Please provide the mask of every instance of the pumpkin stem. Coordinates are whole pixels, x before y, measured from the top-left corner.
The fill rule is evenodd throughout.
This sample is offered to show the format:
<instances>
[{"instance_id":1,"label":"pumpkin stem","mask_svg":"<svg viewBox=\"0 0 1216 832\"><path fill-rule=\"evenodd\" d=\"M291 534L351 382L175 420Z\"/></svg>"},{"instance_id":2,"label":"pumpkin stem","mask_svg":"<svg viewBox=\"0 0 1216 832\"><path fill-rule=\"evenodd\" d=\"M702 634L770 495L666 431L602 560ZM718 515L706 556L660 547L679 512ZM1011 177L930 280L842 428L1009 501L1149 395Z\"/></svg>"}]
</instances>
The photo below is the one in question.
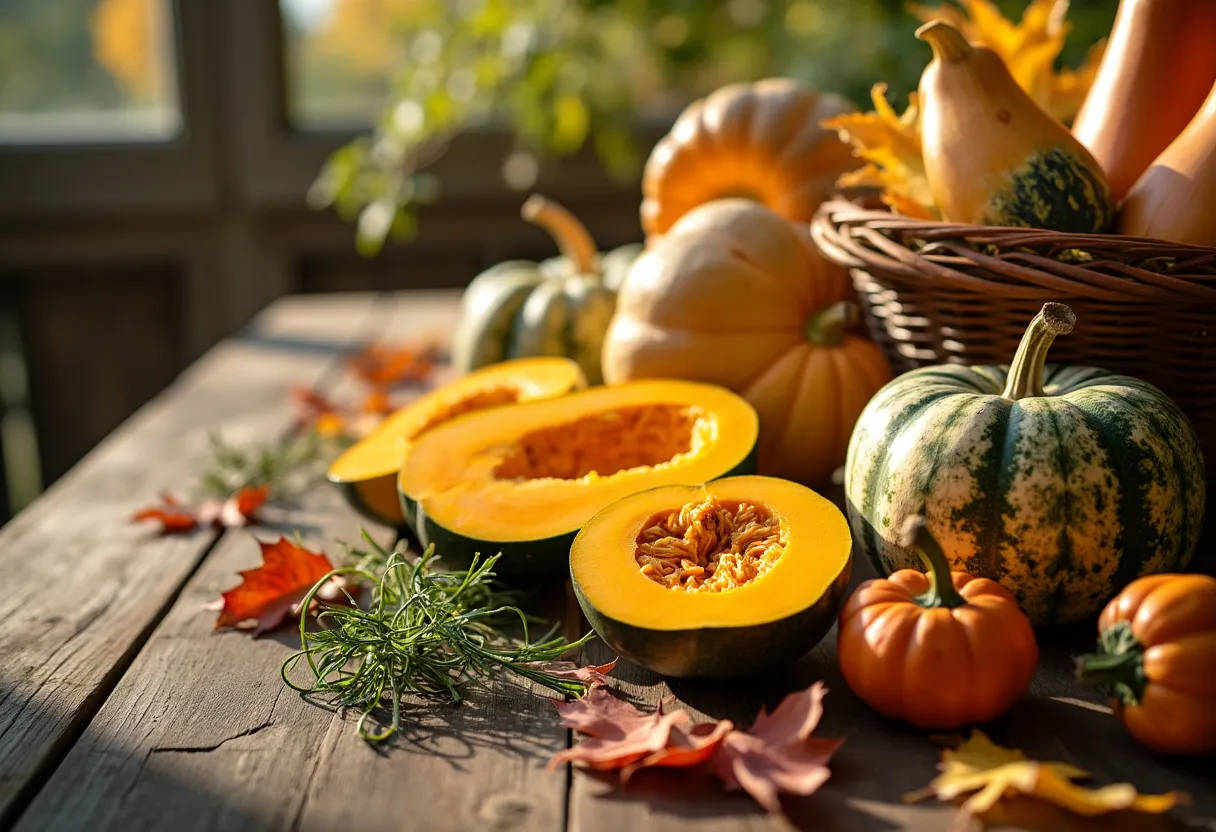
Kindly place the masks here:
<instances>
[{"instance_id":1,"label":"pumpkin stem","mask_svg":"<svg viewBox=\"0 0 1216 832\"><path fill-rule=\"evenodd\" d=\"M845 329L857 322L859 315L859 310L855 302L843 300L815 312L810 316L805 325L804 332L808 341L817 346L831 347L839 345L843 339Z\"/></svg>"},{"instance_id":2,"label":"pumpkin stem","mask_svg":"<svg viewBox=\"0 0 1216 832\"><path fill-rule=\"evenodd\" d=\"M943 62L960 60L972 52L973 48L959 30L944 20L933 20L919 27L914 33L917 38L928 43L932 48L935 59Z\"/></svg>"},{"instance_id":3,"label":"pumpkin stem","mask_svg":"<svg viewBox=\"0 0 1216 832\"><path fill-rule=\"evenodd\" d=\"M576 274L598 275L600 271L599 254L593 239L587 229L572 213L556 202L538 194L532 194L521 207L521 215L523 219L542 228L553 237L562 253L572 265Z\"/></svg>"},{"instance_id":4,"label":"pumpkin stem","mask_svg":"<svg viewBox=\"0 0 1216 832\"><path fill-rule=\"evenodd\" d=\"M965 604L966 600L954 586L947 557L934 537L928 530L924 518L919 516L913 516L906 519L901 535L901 544L906 548L912 548L916 550L926 568L926 572L930 583L929 590L917 598L918 603L927 608L941 607L951 609Z\"/></svg>"},{"instance_id":5,"label":"pumpkin stem","mask_svg":"<svg viewBox=\"0 0 1216 832\"><path fill-rule=\"evenodd\" d=\"M1081 683L1105 687L1126 705L1137 705L1143 695L1147 681L1144 674L1143 661L1144 650L1135 638L1127 621L1121 621L1104 631L1099 641L1099 652L1080 656L1076 664L1076 676Z\"/></svg>"},{"instance_id":6,"label":"pumpkin stem","mask_svg":"<svg viewBox=\"0 0 1216 832\"><path fill-rule=\"evenodd\" d=\"M1023 398L1044 396L1043 381L1043 371L1049 349L1057 336L1071 332L1077 319L1071 309L1064 304L1049 302L1044 305L1042 309L1030 323L1023 336L1008 372L1007 382L1003 395L1006 400L1015 401Z\"/></svg>"}]
</instances>

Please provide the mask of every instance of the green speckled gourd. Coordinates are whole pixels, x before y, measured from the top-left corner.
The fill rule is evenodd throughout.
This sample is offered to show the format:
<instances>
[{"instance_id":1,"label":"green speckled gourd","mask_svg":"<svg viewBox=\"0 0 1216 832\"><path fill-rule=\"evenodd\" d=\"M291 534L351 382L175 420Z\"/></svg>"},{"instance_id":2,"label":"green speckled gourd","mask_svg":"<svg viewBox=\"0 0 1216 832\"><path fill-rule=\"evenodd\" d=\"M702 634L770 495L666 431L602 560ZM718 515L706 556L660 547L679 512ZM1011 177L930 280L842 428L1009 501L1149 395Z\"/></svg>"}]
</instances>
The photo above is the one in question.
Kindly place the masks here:
<instances>
[{"instance_id":1,"label":"green speckled gourd","mask_svg":"<svg viewBox=\"0 0 1216 832\"><path fill-rule=\"evenodd\" d=\"M588 232L574 216L554 202L536 194L526 201L521 211L523 218L544 228L556 239L563 256L540 262L510 261L499 263L476 277L466 290L452 344L452 360L456 369L464 373L508 359L539 356L567 356L578 362L591 385L601 383L601 344L616 307L616 293L627 271L642 249L640 244L624 246L600 256Z\"/></svg>"},{"instance_id":2,"label":"green speckled gourd","mask_svg":"<svg viewBox=\"0 0 1216 832\"><path fill-rule=\"evenodd\" d=\"M1044 365L1053 338L1071 331L1075 319L1068 306L1049 302L1029 325L1010 367L942 365L907 372L882 388L862 413L849 444L845 483L850 524L855 544L883 574L918 565L917 555L899 545L899 533L907 517L922 514L956 570L997 580L1014 594L1035 625L1071 623L1091 617L1132 580L1144 574L1181 571L1192 555L1202 526L1205 498L1204 465L1196 434L1181 410L1162 392L1146 382L1091 367Z\"/></svg>"},{"instance_id":3,"label":"green speckled gourd","mask_svg":"<svg viewBox=\"0 0 1216 832\"><path fill-rule=\"evenodd\" d=\"M1080 233L1109 232L1116 213L1108 178L1088 150L1019 86L1000 57L990 49L970 44L957 29L940 19L923 25L915 34L932 46L934 56L920 80L921 134L926 179L944 221L973 224L1030 227Z\"/></svg>"}]
</instances>

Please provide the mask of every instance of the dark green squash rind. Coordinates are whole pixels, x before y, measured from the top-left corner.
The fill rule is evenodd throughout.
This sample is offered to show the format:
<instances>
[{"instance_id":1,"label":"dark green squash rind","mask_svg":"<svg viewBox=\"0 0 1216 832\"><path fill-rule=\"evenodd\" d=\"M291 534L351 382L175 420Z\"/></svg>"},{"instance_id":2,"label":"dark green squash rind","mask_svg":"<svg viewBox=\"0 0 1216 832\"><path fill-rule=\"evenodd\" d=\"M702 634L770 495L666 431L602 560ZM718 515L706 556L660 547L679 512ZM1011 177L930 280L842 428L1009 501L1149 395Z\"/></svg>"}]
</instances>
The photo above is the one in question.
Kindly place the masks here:
<instances>
[{"instance_id":1,"label":"dark green squash rind","mask_svg":"<svg viewBox=\"0 0 1216 832\"><path fill-rule=\"evenodd\" d=\"M1001 581L1019 598L1036 624L1066 623L1089 617L1158 556L1155 571L1181 569L1198 541L1203 504L1202 459L1194 432L1176 405L1148 383L1099 371L1048 367L1045 376L1047 398L1008 403L998 397L1005 368L933 368L905 374L882 390L861 417L851 443L846 478L850 526L856 543L884 574L911 565L911 557L893 542L901 517L885 514L892 504L919 513L937 485L931 472L943 462L941 442L949 419L957 416L978 393L991 395L992 410L976 423L985 427L958 448L950 444L956 468L960 454L976 450L975 460L965 466L975 483L944 521L938 503L937 532L959 531L978 542L975 554L955 562L953 567ZM1021 542L1059 527L1066 531L1041 561ZM1081 558L1073 550L1073 534L1095 533L1082 539L1102 542L1102 560ZM1018 492L1019 499L1034 510L1019 513L1014 506L1013 482L1019 478L1024 485L1030 477L1049 488ZM905 449L904 471L891 471L890 448L897 443ZM953 388L960 404L940 404ZM1152 488L1168 497L1151 505ZM1011 570L1024 576L1006 579ZM1067 472L1085 474L1068 480Z\"/></svg>"},{"instance_id":2,"label":"dark green squash rind","mask_svg":"<svg viewBox=\"0 0 1216 832\"><path fill-rule=\"evenodd\" d=\"M355 482L335 479L327 476L328 481L336 487L349 505L365 518L382 525L399 529L406 527L407 523L403 518L391 518L375 510L363 497L362 491ZM395 474L390 476L395 478Z\"/></svg>"},{"instance_id":3,"label":"dark green squash rind","mask_svg":"<svg viewBox=\"0 0 1216 832\"><path fill-rule=\"evenodd\" d=\"M1116 208L1108 184L1081 159L1063 148L1055 147L1028 160L1025 166L1011 174L1009 183L992 197L984 213L983 224L1039 228L1078 233L1104 233L1112 229Z\"/></svg>"},{"instance_id":4,"label":"dark green squash rind","mask_svg":"<svg viewBox=\"0 0 1216 832\"><path fill-rule=\"evenodd\" d=\"M578 527L557 536L531 541L488 541L471 538L443 526L426 514L421 504L403 493L399 488L398 493L402 506L403 515L423 546L433 543L444 564L467 568L476 552L488 556L501 552L503 556L497 563L494 571L504 583L519 586L535 583L542 584L563 580L568 572L570 546L578 532ZM758 446L755 442L748 454L735 466L714 479L756 474Z\"/></svg>"},{"instance_id":5,"label":"dark green squash rind","mask_svg":"<svg viewBox=\"0 0 1216 832\"><path fill-rule=\"evenodd\" d=\"M733 679L759 676L796 661L816 646L830 630L843 606L851 573L852 555L822 596L804 610L779 620L750 626L670 630L656 630L638 627L604 616L584 595L577 581L572 578L575 595L588 621L602 640L622 657L662 675L677 678Z\"/></svg>"}]
</instances>

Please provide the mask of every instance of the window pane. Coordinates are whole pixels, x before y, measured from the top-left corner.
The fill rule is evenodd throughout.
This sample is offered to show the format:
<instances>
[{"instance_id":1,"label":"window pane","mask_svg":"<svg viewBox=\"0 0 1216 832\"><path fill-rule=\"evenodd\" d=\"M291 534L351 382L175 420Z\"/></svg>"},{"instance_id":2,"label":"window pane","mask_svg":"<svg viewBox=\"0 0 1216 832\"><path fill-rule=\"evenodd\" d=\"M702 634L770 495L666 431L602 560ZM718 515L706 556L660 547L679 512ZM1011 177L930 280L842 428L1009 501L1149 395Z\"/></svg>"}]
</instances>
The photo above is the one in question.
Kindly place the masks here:
<instances>
[{"instance_id":1,"label":"window pane","mask_svg":"<svg viewBox=\"0 0 1216 832\"><path fill-rule=\"evenodd\" d=\"M180 132L181 121L177 101L170 0L1 0L0 5L0 143L96 142L100 141L166 139Z\"/></svg>"},{"instance_id":2,"label":"window pane","mask_svg":"<svg viewBox=\"0 0 1216 832\"><path fill-rule=\"evenodd\" d=\"M303 129L316 129L365 126L375 118L389 93L392 71L400 56L400 33L393 27L407 15L412 0L280 0L284 30L288 117L293 124Z\"/></svg>"}]
</instances>

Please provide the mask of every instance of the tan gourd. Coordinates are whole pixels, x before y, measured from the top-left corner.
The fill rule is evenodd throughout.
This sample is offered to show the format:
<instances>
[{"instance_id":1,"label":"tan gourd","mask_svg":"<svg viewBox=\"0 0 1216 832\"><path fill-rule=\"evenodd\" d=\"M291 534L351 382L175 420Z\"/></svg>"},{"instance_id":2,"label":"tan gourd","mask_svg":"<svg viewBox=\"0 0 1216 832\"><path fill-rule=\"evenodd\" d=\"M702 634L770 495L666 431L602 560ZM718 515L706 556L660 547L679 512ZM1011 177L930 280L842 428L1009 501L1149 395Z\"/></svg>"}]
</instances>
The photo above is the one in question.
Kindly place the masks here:
<instances>
[{"instance_id":1,"label":"tan gourd","mask_svg":"<svg viewBox=\"0 0 1216 832\"><path fill-rule=\"evenodd\" d=\"M1087 147L1106 173L1116 200L1122 199L1131 186L1197 113L1216 77L1216 3L1211 0L1121 0L1111 36L1095 80L1073 124L1073 134Z\"/></svg>"},{"instance_id":2,"label":"tan gourd","mask_svg":"<svg viewBox=\"0 0 1216 832\"><path fill-rule=\"evenodd\" d=\"M1118 232L1124 235L1150 237L1179 243L1216 247L1216 84L1202 107L1183 131L1136 181L1121 206Z\"/></svg>"},{"instance_id":3,"label":"tan gourd","mask_svg":"<svg viewBox=\"0 0 1216 832\"><path fill-rule=\"evenodd\" d=\"M1106 177L1092 155L1060 124L1019 87L1001 58L989 48L971 45L955 27L937 19L917 29L917 37L930 43L935 57L921 77L920 88L922 146L927 179L944 220L977 224L1022 226L1076 232L1108 231L1114 216L1114 205Z\"/></svg>"}]
</instances>

